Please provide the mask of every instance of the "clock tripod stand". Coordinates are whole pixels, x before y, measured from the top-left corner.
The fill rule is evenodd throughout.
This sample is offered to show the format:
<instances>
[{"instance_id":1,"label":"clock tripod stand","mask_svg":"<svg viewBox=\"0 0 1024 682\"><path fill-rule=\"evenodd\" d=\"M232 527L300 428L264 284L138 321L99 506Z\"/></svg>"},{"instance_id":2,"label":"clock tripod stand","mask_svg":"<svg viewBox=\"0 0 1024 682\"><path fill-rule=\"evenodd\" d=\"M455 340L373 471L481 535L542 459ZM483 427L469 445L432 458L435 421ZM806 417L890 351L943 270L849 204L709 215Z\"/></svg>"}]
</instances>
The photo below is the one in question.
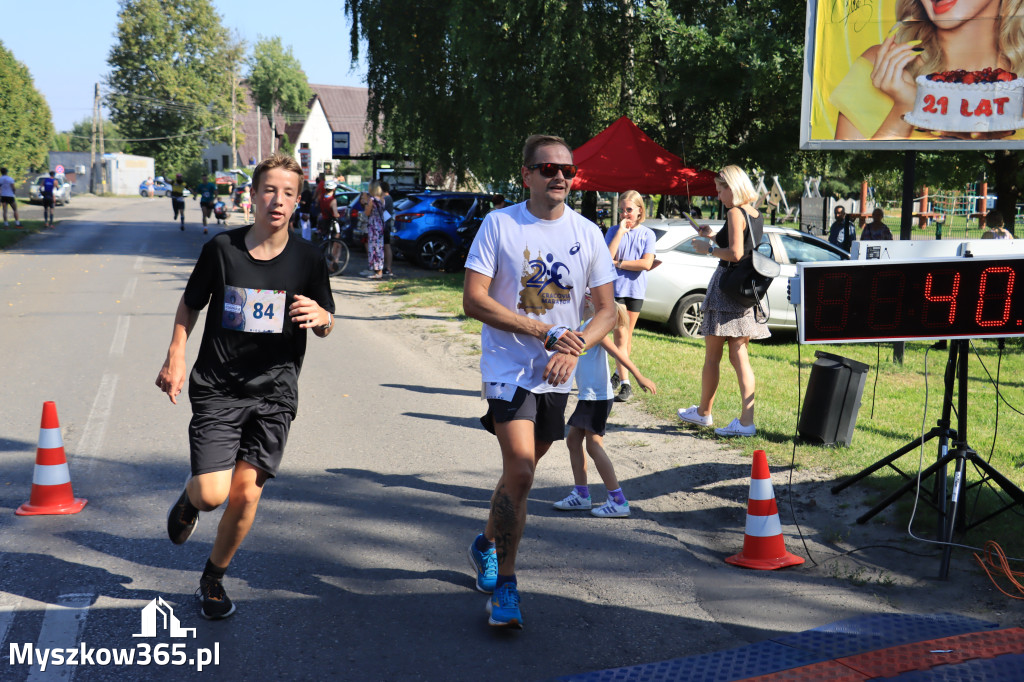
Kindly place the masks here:
<instances>
[{"instance_id":1,"label":"clock tripod stand","mask_svg":"<svg viewBox=\"0 0 1024 682\"><path fill-rule=\"evenodd\" d=\"M918 480L923 481L934 475L934 484L931 492L922 489L930 498L925 500L938 514L937 537L944 545L939 575L940 579L948 579L951 544L955 530L967 531L1016 505L1024 505L1024 493L970 447L967 441L968 383L968 340L961 339L949 341L949 352L944 379L944 390L942 414L936 426L927 433L832 488L833 495L885 466L891 467L908 480L899 488L856 520L858 524L864 524L903 495L918 486ZM1009 503L1000 497L1003 506L979 519L968 520L963 504L967 491L993 481L1010 499ZM938 460L921 472L919 476L911 476L894 465L896 459L919 447L932 438L939 438ZM981 479L970 484L966 483L966 467L969 462L980 473ZM952 487L947 485L947 472L949 463L955 463ZM955 391L957 428L950 429Z\"/></svg>"}]
</instances>

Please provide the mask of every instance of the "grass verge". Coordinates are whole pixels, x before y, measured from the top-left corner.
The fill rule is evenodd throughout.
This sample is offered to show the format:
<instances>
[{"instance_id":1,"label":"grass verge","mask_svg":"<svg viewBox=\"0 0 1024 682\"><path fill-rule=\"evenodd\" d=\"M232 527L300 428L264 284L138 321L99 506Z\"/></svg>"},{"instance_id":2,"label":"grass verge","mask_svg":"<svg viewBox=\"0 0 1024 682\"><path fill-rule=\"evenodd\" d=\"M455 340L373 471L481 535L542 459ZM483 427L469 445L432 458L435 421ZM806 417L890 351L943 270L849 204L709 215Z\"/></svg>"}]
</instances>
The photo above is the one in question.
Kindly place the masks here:
<instances>
[{"instance_id":1,"label":"grass verge","mask_svg":"<svg viewBox=\"0 0 1024 682\"><path fill-rule=\"evenodd\" d=\"M906 343L903 365L892 362L892 344L799 345L794 333L778 332L770 339L752 344L751 360L757 381L757 437L727 444L748 451L764 449L774 466L809 467L839 480L858 472L911 442L936 425L941 418L947 350L931 350L927 343ZM1024 359L1020 339L1008 339L1002 352L995 340L972 341L968 364L968 444L1017 488L1024 488L1024 418ZM869 369L851 445L829 447L806 443L796 436L800 412L821 408L802 404L817 349L868 364ZM698 403L704 353L703 341L672 336L662 327L641 322L634 334L633 362L658 385L658 394L635 394L643 409L670 422L676 422L676 409ZM399 298L409 309L430 308L461 318L465 332L478 335L481 323L464 317L462 309L462 275L442 274L413 279L398 279L380 284L382 289ZM1024 536L1019 532L1024 511L1019 505L995 516L959 539L976 547L993 538L1012 556L1024 556ZM969 525L1003 507L1006 497L997 485L981 481L978 470L968 464L967 482L973 484L961 504ZM849 488L860 490L866 511L907 480L887 466ZM714 412L716 423L724 425L741 412L735 374L725 358ZM897 459L895 465L914 477L921 461L926 468L938 458L938 441L934 439ZM938 522L934 510L922 502L913 528L930 537ZM915 499L912 490L890 506L888 512L905 524ZM679 425L680 430L693 430L698 437L718 439L712 430ZM957 420L954 395L953 428ZM996 377L1002 401L997 400ZM930 479L921 487L931 490Z\"/></svg>"},{"instance_id":2,"label":"grass verge","mask_svg":"<svg viewBox=\"0 0 1024 682\"><path fill-rule=\"evenodd\" d=\"M43 230L44 226L43 221L29 220L23 220L21 227L15 227L12 220L8 227L0 227L0 250L6 249L22 240L26 236Z\"/></svg>"}]
</instances>

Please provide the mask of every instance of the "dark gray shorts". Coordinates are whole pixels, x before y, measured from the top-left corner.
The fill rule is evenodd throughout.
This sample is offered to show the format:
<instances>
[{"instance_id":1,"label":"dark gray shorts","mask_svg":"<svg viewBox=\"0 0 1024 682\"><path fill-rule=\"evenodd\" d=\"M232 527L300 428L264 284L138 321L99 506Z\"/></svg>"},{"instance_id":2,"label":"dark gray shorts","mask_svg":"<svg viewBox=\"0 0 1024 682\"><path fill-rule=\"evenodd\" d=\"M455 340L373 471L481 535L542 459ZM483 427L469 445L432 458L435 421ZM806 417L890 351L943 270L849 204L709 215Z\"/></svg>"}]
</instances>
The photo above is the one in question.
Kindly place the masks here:
<instances>
[{"instance_id":1,"label":"dark gray shorts","mask_svg":"<svg viewBox=\"0 0 1024 682\"><path fill-rule=\"evenodd\" d=\"M492 399L487 400L489 407L487 414L481 420L486 425L489 420L495 423L503 423L515 420L527 420L535 423L534 436L537 441L548 443L565 439L565 420L564 413L568 398L568 393L551 392L545 393L533 393L521 387L517 387L511 401Z\"/></svg>"},{"instance_id":2,"label":"dark gray shorts","mask_svg":"<svg viewBox=\"0 0 1024 682\"><path fill-rule=\"evenodd\" d=\"M251 406L198 409L194 411L189 427L189 434L192 475L196 475L232 469L237 460L242 460L264 471L272 477L276 476L282 459L293 416L289 408L275 403L261 402Z\"/></svg>"},{"instance_id":3,"label":"dark gray shorts","mask_svg":"<svg viewBox=\"0 0 1024 682\"><path fill-rule=\"evenodd\" d=\"M599 436L605 436L607 421L614 404L614 399L607 400L580 400L568 421L569 426L576 427Z\"/></svg>"}]
</instances>

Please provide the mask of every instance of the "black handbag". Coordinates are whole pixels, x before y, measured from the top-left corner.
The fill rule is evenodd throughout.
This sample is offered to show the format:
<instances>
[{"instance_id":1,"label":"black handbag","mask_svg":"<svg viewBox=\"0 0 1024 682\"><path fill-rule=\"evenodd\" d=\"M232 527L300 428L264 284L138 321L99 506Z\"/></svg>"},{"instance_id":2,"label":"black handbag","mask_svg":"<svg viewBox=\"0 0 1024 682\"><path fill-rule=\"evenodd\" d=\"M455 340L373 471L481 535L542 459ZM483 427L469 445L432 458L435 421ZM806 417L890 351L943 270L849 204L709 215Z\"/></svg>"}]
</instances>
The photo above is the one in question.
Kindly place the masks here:
<instances>
[{"instance_id":1,"label":"black handbag","mask_svg":"<svg viewBox=\"0 0 1024 682\"><path fill-rule=\"evenodd\" d=\"M755 307L755 318L763 322L767 320L770 313L766 295L772 280L780 274L781 268L779 263L757 251L755 246L750 253L739 261L726 267L719 280L720 289L733 300L745 307ZM743 211L751 237L752 245L760 244L763 232L759 229L755 235L749 214Z\"/></svg>"}]
</instances>

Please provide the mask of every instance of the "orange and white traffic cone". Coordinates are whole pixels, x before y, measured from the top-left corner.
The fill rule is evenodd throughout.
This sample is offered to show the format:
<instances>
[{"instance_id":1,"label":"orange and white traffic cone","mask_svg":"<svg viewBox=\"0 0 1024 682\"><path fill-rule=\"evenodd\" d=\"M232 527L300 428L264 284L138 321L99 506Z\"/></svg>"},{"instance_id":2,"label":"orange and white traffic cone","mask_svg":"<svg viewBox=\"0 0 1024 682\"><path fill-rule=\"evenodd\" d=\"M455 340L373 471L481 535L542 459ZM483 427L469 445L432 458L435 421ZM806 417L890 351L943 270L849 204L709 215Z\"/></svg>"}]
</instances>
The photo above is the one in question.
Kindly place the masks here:
<instances>
[{"instance_id":1,"label":"orange and white traffic cone","mask_svg":"<svg viewBox=\"0 0 1024 682\"><path fill-rule=\"evenodd\" d=\"M30 501L22 505L14 512L19 515L73 514L79 512L86 504L88 500L74 497L55 405L53 401L44 402Z\"/></svg>"},{"instance_id":2,"label":"orange and white traffic cone","mask_svg":"<svg viewBox=\"0 0 1024 682\"><path fill-rule=\"evenodd\" d=\"M791 554L786 551L781 529L781 523L773 490L765 450L754 450L743 551L725 559L726 563L743 567L764 570L771 570L804 563L804 559Z\"/></svg>"}]
</instances>

